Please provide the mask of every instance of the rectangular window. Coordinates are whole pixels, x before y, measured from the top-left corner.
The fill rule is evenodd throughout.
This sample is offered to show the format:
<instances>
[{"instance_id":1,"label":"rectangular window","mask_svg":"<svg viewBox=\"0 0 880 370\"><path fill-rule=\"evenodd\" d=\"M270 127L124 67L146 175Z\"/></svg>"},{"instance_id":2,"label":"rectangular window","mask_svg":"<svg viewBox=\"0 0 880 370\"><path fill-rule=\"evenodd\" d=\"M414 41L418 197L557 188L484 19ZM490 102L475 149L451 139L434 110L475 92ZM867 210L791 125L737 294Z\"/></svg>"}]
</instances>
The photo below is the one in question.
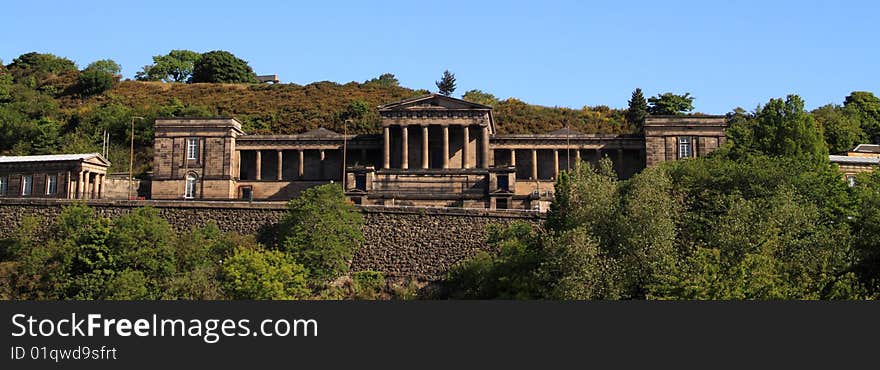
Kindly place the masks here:
<instances>
[{"instance_id":1,"label":"rectangular window","mask_svg":"<svg viewBox=\"0 0 880 370\"><path fill-rule=\"evenodd\" d=\"M187 141L187 159L190 160L197 160L198 158L198 139L196 138L188 138Z\"/></svg>"},{"instance_id":2,"label":"rectangular window","mask_svg":"<svg viewBox=\"0 0 880 370\"><path fill-rule=\"evenodd\" d=\"M21 191L22 196L27 196L31 195L32 192L33 178L31 175L24 175L26 176L22 176L22 193Z\"/></svg>"},{"instance_id":3,"label":"rectangular window","mask_svg":"<svg viewBox=\"0 0 880 370\"><path fill-rule=\"evenodd\" d=\"M58 179L57 175L53 175L51 174L47 176L47 183L46 194L49 195L55 194L57 191L57 183Z\"/></svg>"},{"instance_id":4,"label":"rectangular window","mask_svg":"<svg viewBox=\"0 0 880 370\"><path fill-rule=\"evenodd\" d=\"M855 176L851 175L847 175L846 177L847 183L849 187L854 187L856 184Z\"/></svg>"},{"instance_id":5,"label":"rectangular window","mask_svg":"<svg viewBox=\"0 0 880 370\"><path fill-rule=\"evenodd\" d=\"M693 155L692 137L678 137L679 149L679 158L691 158Z\"/></svg>"},{"instance_id":6,"label":"rectangular window","mask_svg":"<svg viewBox=\"0 0 880 370\"><path fill-rule=\"evenodd\" d=\"M4 176L5 177L0 177L0 196L6 196L7 192L8 184L8 178Z\"/></svg>"}]
</instances>

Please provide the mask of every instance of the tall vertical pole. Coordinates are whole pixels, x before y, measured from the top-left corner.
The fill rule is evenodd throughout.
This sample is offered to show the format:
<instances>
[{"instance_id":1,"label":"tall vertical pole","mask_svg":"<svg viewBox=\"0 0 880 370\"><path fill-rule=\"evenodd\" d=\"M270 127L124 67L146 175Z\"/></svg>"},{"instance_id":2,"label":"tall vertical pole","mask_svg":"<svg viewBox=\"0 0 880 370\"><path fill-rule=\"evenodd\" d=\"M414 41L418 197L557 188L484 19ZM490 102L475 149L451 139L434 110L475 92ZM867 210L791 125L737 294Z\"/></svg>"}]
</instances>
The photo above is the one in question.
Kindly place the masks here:
<instances>
[{"instance_id":1,"label":"tall vertical pole","mask_svg":"<svg viewBox=\"0 0 880 370\"><path fill-rule=\"evenodd\" d=\"M341 180L343 189L344 192L346 190L347 180L346 166L347 160L347 128L350 118L344 121L343 145L342 154L342 176Z\"/></svg>"},{"instance_id":2,"label":"tall vertical pole","mask_svg":"<svg viewBox=\"0 0 880 370\"><path fill-rule=\"evenodd\" d=\"M131 200L132 198L133 172L133 156L134 134L134 120L139 119L143 120L143 117L134 116L131 119L130 157L129 166L129 174L128 195L128 199ZM184 156L186 155L184 152Z\"/></svg>"}]
</instances>

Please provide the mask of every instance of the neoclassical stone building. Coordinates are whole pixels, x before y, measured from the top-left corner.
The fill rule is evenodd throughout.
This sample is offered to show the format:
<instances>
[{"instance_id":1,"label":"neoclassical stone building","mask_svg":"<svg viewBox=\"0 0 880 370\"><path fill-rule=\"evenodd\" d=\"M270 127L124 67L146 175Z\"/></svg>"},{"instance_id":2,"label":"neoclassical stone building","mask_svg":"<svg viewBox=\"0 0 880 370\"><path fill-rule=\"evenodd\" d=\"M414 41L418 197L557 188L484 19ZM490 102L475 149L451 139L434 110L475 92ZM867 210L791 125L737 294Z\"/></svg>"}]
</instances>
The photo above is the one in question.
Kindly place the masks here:
<instances>
[{"instance_id":1,"label":"neoclassical stone building","mask_svg":"<svg viewBox=\"0 0 880 370\"><path fill-rule=\"evenodd\" d=\"M440 95L433 94L378 107L382 122L382 135L343 135L323 128L297 135L248 135L242 131L240 122L232 118L198 119L174 118L156 120L151 199L282 200L294 197L305 188L329 182L341 182L348 196L359 205L406 205L504 209L545 209L552 197L553 183L560 172L573 167L577 161L596 163L603 157L610 158L618 174L626 179L645 167L664 161L705 155L724 143L726 123L724 116L678 116L648 117L643 135L608 135L584 134L566 129L536 135L498 135L491 107Z\"/></svg>"},{"instance_id":2,"label":"neoclassical stone building","mask_svg":"<svg viewBox=\"0 0 880 370\"><path fill-rule=\"evenodd\" d=\"M86 154L37 155L27 156L0 156L0 197L29 198L88 199L96 199L103 198L105 193L105 178L110 162L97 152Z\"/></svg>"}]
</instances>

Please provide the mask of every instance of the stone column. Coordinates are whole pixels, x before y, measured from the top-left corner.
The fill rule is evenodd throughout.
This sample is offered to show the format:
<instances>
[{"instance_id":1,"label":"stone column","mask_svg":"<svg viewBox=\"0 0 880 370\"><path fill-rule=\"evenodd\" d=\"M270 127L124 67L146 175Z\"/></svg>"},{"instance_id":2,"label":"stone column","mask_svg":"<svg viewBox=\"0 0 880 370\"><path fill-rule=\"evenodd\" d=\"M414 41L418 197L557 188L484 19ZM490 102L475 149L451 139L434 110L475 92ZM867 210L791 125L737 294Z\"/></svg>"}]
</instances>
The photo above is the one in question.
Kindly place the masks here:
<instances>
[{"instance_id":1,"label":"stone column","mask_svg":"<svg viewBox=\"0 0 880 370\"><path fill-rule=\"evenodd\" d=\"M282 177L283 171L283 164L282 166L283 160L283 150L277 150L277 180L281 181L284 178Z\"/></svg>"},{"instance_id":2,"label":"stone column","mask_svg":"<svg viewBox=\"0 0 880 370\"><path fill-rule=\"evenodd\" d=\"M325 151L324 149L320 149L320 176L322 180L324 177L324 170L325 164L324 162L326 157L325 156Z\"/></svg>"},{"instance_id":3,"label":"stone column","mask_svg":"<svg viewBox=\"0 0 880 370\"><path fill-rule=\"evenodd\" d=\"M554 149L553 151L554 163L554 179L558 178L559 172L559 154L558 149Z\"/></svg>"},{"instance_id":4,"label":"stone column","mask_svg":"<svg viewBox=\"0 0 880 370\"><path fill-rule=\"evenodd\" d=\"M91 199L92 197L92 188L91 173L88 171L86 171L84 176L85 180L84 185L85 186L83 199Z\"/></svg>"},{"instance_id":5,"label":"stone column","mask_svg":"<svg viewBox=\"0 0 880 370\"><path fill-rule=\"evenodd\" d=\"M257 180L262 180L261 167L261 152L262 151L258 150L256 151L255 178Z\"/></svg>"},{"instance_id":6,"label":"stone column","mask_svg":"<svg viewBox=\"0 0 880 370\"><path fill-rule=\"evenodd\" d=\"M84 177L85 171L79 171L78 174L78 178L76 188L76 192L74 198L77 199L82 199L83 195L84 185Z\"/></svg>"},{"instance_id":7,"label":"stone column","mask_svg":"<svg viewBox=\"0 0 880 370\"><path fill-rule=\"evenodd\" d=\"M422 125L422 160L421 165L422 169L429 169L429 127L426 125Z\"/></svg>"},{"instance_id":8,"label":"stone column","mask_svg":"<svg viewBox=\"0 0 880 370\"><path fill-rule=\"evenodd\" d=\"M401 128L402 147L401 154L402 157L401 166L402 169L408 169L408 128L406 125L402 125Z\"/></svg>"},{"instance_id":9,"label":"stone column","mask_svg":"<svg viewBox=\"0 0 880 370\"><path fill-rule=\"evenodd\" d=\"M105 174L99 174L97 184L98 188L97 192L97 196L98 200L103 198L104 186Z\"/></svg>"},{"instance_id":10,"label":"stone column","mask_svg":"<svg viewBox=\"0 0 880 370\"><path fill-rule=\"evenodd\" d=\"M384 142L383 149L383 169L390 169L390 127L385 126L383 130L383 138Z\"/></svg>"},{"instance_id":11,"label":"stone column","mask_svg":"<svg viewBox=\"0 0 880 370\"><path fill-rule=\"evenodd\" d=\"M489 168L489 129L488 125L482 128L482 138L481 136L482 142L482 155L481 162L482 168Z\"/></svg>"},{"instance_id":12,"label":"stone column","mask_svg":"<svg viewBox=\"0 0 880 370\"><path fill-rule=\"evenodd\" d=\"M66 171L65 181L65 185L66 183L65 190L65 195L66 199L72 199L71 194L71 176L70 171Z\"/></svg>"},{"instance_id":13,"label":"stone column","mask_svg":"<svg viewBox=\"0 0 880 370\"><path fill-rule=\"evenodd\" d=\"M516 166L516 149L510 149L510 166L515 168Z\"/></svg>"},{"instance_id":14,"label":"stone column","mask_svg":"<svg viewBox=\"0 0 880 370\"><path fill-rule=\"evenodd\" d=\"M449 165L449 129L448 125L443 125L442 127L443 145L443 149L442 168L447 169Z\"/></svg>"},{"instance_id":15,"label":"stone column","mask_svg":"<svg viewBox=\"0 0 880 370\"><path fill-rule=\"evenodd\" d=\"M532 179L534 180L538 180L538 170L537 155L537 151L536 149L532 149Z\"/></svg>"},{"instance_id":16,"label":"stone column","mask_svg":"<svg viewBox=\"0 0 880 370\"><path fill-rule=\"evenodd\" d=\"M303 179L304 171L304 150L299 148L298 153L298 179L301 180Z\"/></svg>"},{"instance_id":17,"label":"stone column","mask_svg":"<svg viewBox=\"0 0 880 370\"><path fill-rule=\"evenodd\" d=\"M241 177L241 153L240 149L235 151L234 162L234 177L239 178Z\"/></svg>"},{"instance_id":18,"label":"stone column","mask_svg":"<svg viewBox=\"0 0 880 370\"><path fill-rule=\"evenodd\" d=\"M463 134L462 136L463 140L462 153L462 168L469 168L468 156L469 152L469 127L465 125L466 126L462 126L463 130Z\"/></svg>"},{"instance_id":19,"label":"stone column","mask_svg":"<svg viewBox=\"0 0 880 370\"><path fill-rule=\"evenodd\" d=\"M576 164L578 164L581 160L581 150L582 149L578 148L575 150L576 154Z\"/></svg>"}]
</instances>

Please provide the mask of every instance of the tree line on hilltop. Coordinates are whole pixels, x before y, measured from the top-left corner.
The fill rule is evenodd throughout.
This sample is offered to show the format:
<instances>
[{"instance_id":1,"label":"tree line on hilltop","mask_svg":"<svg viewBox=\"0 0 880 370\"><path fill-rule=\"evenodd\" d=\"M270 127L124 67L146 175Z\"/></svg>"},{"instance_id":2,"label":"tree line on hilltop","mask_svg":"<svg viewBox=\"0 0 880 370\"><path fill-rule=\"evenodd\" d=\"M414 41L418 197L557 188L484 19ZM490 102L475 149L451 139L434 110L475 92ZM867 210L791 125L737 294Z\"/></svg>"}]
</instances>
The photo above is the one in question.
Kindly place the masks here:
<instances>
[{"instance_id":1,"label":"tree line on hilltop","mask_svg":"<svg viewBox=\"0 0 880 370\"><path fill-rule=\"evenodd\" d=\"M106 131L110 138L109 153L112 171L127 170L131 120L135 117L145 117L134 122L135 172L141 174L151 169L153 134L152 120L157 117L198 117L233 116L242 121L246 131L255 134L296 134L320 127L341 132L344 126L353 134L378 133L381 120L375 107L391 102L425 94L430 91L402 87L394 74L386 73L366 81L341 84L325 81L302 86L293 84L255 84L255 74L247 62L226 51L197 52L186 50L173 50L165 55L157 55L134 76L137 81L121 81L121 67L111 59L94 61L81 70L69 59L45 53L27 52L4 65L0 62L0 155L18 155L93 152L101 151ZM693 111L693 95L665 93L645 98L639 88L634 92L626 109L616 109L605 106L587 106L577 109L531 105L515 98L499 99L490 93L476 89L461 94L463 99L493 107L499 134L545 133L565 127L584 133L615 134L639 134L646 114L685 114ZM860 142L880 142L880 100L869 92L852 92L842 106L826 105L808 113L819 125L832 153L841 152ZM452 95L455 90L455 75L446 70L436 86L440 93ZM738 108L728 115L736 117L755 114Z\"/></svg>"}]
</instances>

